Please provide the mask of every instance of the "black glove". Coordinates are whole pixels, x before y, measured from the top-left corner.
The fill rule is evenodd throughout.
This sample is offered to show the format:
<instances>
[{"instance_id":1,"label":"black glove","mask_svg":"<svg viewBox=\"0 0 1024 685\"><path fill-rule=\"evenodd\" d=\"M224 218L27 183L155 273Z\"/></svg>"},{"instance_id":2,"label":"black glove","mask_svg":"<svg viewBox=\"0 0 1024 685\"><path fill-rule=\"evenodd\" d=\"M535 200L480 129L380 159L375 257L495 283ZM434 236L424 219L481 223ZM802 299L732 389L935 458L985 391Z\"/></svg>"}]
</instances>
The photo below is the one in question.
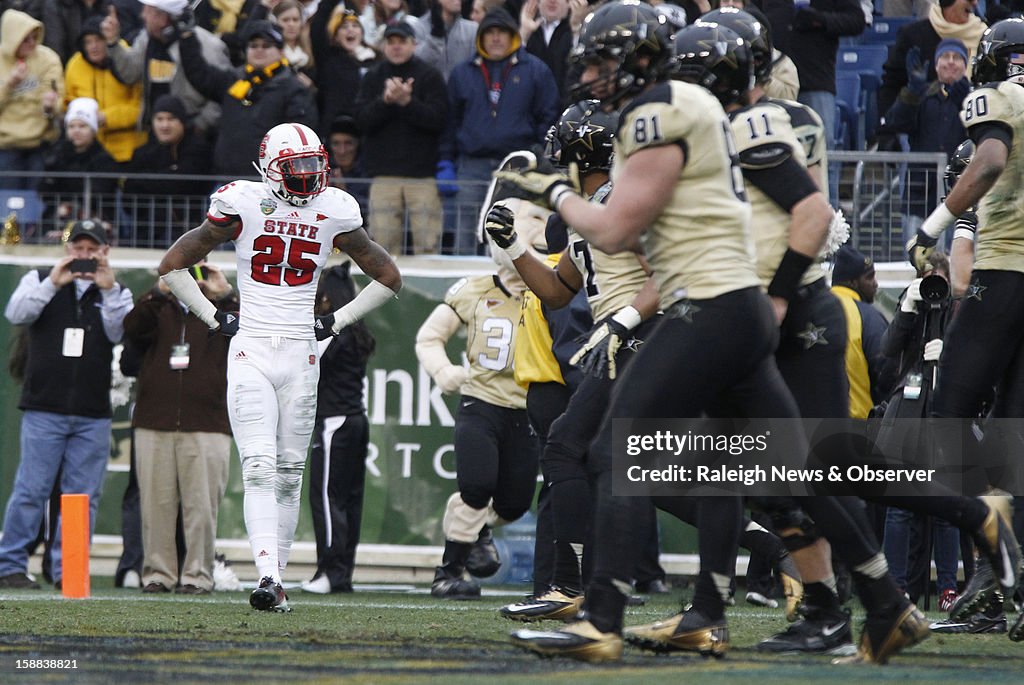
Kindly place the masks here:
<instances>
[{"instance_id":1,"label":"black glove","mask_svg":"<svg viewBox=\"0 0 1024 685\"><path fill-rule=\"evenodd\" d=\"M236 335L239 329L239 315L238 311L228 312L218 310L214 316L219 325L215 332L230 337Z\"/></svg>"},{"instance_id":2,"label":"black glove","mask_svg":"<svg viewBox=\"0 0 1024 685\"><path fill-rule=\"evenodd\" d=\"M796 10L793 16L792 24L793 30L800 32L816 32L823 31L825 27L824 15L820 11L809 6Z\"/></svg>"},{"instance_id":3,"label":"black glove","mask_svg":"<svg viewBox=\"0 0 1024 685\"><path fill-rule=\"evenodd\" d=\"M314 330L315 336L318 341L326 340L334 336L333 327L335 323L335 319L334 312L330 314L316 317L314 325Z\"/></svg>"},{"instance_id":4,"label":"black glove","mask_svg":"<svg viewBox=\"0 0 1024 685\"><path fill-rule=\"evenodd\" d=\"M937 238L933 238L919 228L915 236L911 239L907 245L907 252L910 263L917 269L918 273L923 273L929 269L928 259L934 251L937 243Z\"/></svg>"},{"instance_id":5,"label":"black glove","mask_svg":"<svg viewBox=\"0 0 1024 685\"><path fill-rule=\"evenodd\" d=\"M507 206L500 204L495 204L490 209L485 218L484 228L497 246L505 250L511 248L517 241L517 235L514 224L515 218L514 212Z\"/></svg>"}]
</instances>

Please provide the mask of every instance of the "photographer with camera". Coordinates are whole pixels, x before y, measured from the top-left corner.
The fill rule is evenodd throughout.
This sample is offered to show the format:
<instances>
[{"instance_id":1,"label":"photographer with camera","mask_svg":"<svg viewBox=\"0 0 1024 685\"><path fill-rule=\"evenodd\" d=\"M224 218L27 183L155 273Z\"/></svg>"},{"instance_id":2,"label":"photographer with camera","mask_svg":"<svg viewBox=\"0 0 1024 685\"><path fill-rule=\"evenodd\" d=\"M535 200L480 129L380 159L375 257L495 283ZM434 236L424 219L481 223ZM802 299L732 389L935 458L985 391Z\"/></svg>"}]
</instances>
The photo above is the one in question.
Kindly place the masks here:
<instances>
[{"instance_id":1,"label":"photographer with camera","mask_svg":"<svg viewBox=\"0 0 1024 685\"><path fill-rule=\"evenodd\" d=\"M209 334L209 326L182 305L162 281L142 296L125 319L125 337L141 355L133 422L144 556L142 571L143 592L206 595L212 590L218 507L227 483L231 446L231 432L226 403L229 336ZM238 311L239 300L219 267L201 262L189 270L202 292L221 312ZM184 557L179 566L176 532L179 509L184 537Z\"/></svg>"},{"instance_id":2,"label":"photographer with camera","mask_svg":"<svg viewBox=\"0 0 1024 685\"><path fill-rule=\"evenodd\" d=\"M94 524L110 451L111 421L110 385L113 347L122 339L124 318L132 307L132 292L117 282L109 260L109 246L105 228L96 220L82 220L72 224L63 256L51 270L37 269L24 274L6 307L5 315L12 324L28 327L26 368L19 407L23 412L20 441L21 458L3 521L3 535L0 539L0 588L40 588L28 575L28 544L35 539L59 472L61 492L88 494L90 506L90 522ZM58 588L62 578L60 531L59 525L51 554L51 573Z\"/></svg>"},{"instance_id":3,"label":"photographer with camera","mask_svg":"<svg viewBox=\"0 0 1024 685\"><path fill-rule=\"evenodd\" d=\"M923 429L924 422L900 420L928 418L933 394L937 382L938 360L942 350L942 336L953 312L949 280L949 261L945 254L936 251L929 257L929 268L920 272L903 293L897 313L882 338L882 354L898 363L898 383L887 403L877 442L887 454L916 455L917 463L925 463L932 448L932 435ZM896 583L915 600L922 593L927 594L929 543L934 549L940 610L948 612L958 597L956 580L959 546L959 530L947 522L894 507L888 507L885 520L884 551ZM921 541L920 549L910 550L911 537ZM912 528L919 533L915 536L911 535Z\"/></svg>"}]
</instances>

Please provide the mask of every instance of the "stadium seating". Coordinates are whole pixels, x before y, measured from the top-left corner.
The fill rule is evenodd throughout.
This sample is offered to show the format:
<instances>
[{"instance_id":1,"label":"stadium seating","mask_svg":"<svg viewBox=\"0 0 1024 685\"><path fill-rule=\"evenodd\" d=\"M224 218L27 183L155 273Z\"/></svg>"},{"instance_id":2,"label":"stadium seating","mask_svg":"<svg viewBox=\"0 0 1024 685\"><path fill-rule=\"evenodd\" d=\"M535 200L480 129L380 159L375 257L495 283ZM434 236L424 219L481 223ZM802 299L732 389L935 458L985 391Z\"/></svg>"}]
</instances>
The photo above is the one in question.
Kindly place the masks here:
<instances>
[{"instance_id":1,"label":"stadium seating","mask_svg":"<svg viewBox=\"0 0 1024 685\"><path fill-rule=\"evenodd\" d=\"M917 21L917 17L910 16L906 17L876 17L873 24L866 29L858 38L858 43L869 45L875 44L890 45L895 42L900 29L910 23Z\"/></svg>"},{"instance_id":2,"label":"stadium seating","mask_svg":"<svg viewBox=\"0 0 1024 685\"><path fill-rule=\"evenodd\" d=\"M863 135L865 140L871 138L878 118L877 105L877 92L881 82L882 68L888 56L888 48L884 45L858 45L856 46L840 46L837 55L837 75L842 72L855 73L860 77L861 98L860 99L863 112Z\"/></svg>"},{"instance_id":3,"label":"stadium seating","mask_svg":"<svg viewBox=\"0 0 1024 685\"><path fill-rule=\"evenodd\" d=\"M838 71L836 77L836 129L835 135L837 149L860 150L865 149L864 128L863 124L864 114L862 106L862 94L859 73L848 71Z\"/></svg>"}]
</instances>

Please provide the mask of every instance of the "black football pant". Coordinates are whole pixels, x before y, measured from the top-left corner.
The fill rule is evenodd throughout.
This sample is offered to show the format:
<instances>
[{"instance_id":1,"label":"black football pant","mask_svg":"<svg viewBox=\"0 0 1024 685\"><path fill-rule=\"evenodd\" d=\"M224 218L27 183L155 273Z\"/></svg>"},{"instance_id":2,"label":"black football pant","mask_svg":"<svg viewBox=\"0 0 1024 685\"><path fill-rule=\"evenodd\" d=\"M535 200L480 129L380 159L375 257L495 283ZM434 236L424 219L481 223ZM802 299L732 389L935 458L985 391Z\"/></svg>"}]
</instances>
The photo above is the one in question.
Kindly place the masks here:
<instances>
[{"instance_id":1,"label":"black football pant","mask_svg":"<svg viewBox=\"0 0 1024 685\"><path fill-rule=\"evenodd\" d=\"M641 497L617 497L612 494L612 421L616 418L697 418L719 405L732 407L738 417L798 417L797 407L772 358L779 334L768 299L756 288L747 288L707 300L681 301L671 306L615 387L599 433L592 443L587 466L596 474L595 539L595 567L584 608L593 624L601 631L620 631L627 594L638 552L635 525L648 501ZM698 524L701 565L693 606L713 619L723 614L723 589L715 579L733 579L739 537L743 527L742 504L740 497L698 497Z\"/></svg>"},{"instance_id":2,"label":"black football pant","mask_svg":"<svg viewBox=\"0 0 1024 685\"><path fill-rule=\"evenodd\" d=\"M943 352L939 362L939 382L933 398L932 413L933 417L974 419L978 416L996 388L995 400L990 415L994 419L1021 419L1024 415L1024 272L975 269L967 293L946 332ZM1024 486L1018 472L1020 450L1024 442L1018 425L996 420L986 426L985 437L980 450L967 461L982 468L970 475L964 486L968 492L982 491L991 483L1012 492L1020 492ZM939 449L961 439L962 431L959 427L940 421L934 423ZM1003 468L1008 459L1010 468Z\"/></svg>"},{"instance_id":3,"label":"black football pant","mask_svg":"<svg viewBox=\"0 0 1024 685\"><path fill-rule=\"evenodd\" d=\"M552 425L541 459L541 466L551 503L553 532L556 542L556 551L554 585L575 590L581 589L580 569L571 545L583 545L593 517L593 497L586 463L590 442L599 429L616 381L605 376L599 377L587 374L571 397L565 411ZM623 374L661 319L659 315L641 323L620 348L616 356L617 375ZM655 524L649 511L647 519L649 528ZM657 566L657 552L653 563Z\"/></svg>"},{"instance_id":4,"label":"black football pant","mask_svg":"<svg viewBox=\"0 0 1024 685\"><path fill-rule=\"evenodd\" d=\"M470 396L462 396L454 432L454 447L456 455L457 484L462 500L473 509L485 509L490 503L498 516L506 521L515 521L529 509L534 495L538 465L538 443L525 410L500 407Z\"/></svg>"}]
</instances>

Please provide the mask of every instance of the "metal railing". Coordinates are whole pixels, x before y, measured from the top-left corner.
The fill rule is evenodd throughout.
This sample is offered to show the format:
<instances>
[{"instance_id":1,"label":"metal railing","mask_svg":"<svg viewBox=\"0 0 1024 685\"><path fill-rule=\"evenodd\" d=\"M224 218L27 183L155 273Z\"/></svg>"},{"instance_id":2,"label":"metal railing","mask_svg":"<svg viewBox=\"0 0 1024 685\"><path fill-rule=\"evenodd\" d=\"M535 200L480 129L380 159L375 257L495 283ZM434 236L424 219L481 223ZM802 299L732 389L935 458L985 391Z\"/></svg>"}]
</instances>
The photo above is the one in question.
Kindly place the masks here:
<instances>
[{"instance_id":1,"label":"metal railing","mask_svg":"<svg viewBox=\"0 0 1024 685\"><path fill-rule=\"evenodd\" d=\"M113 242L120 246L165 249L179 236L202 221L209 201L207 194L187 195L138 194L123 191L126 174L20 173L0 171L0 189L13 179L76 179L82 182L82 192L0 190L0 221L16 211L24 243L58 242L69 221L80 218L97 217L108 223ZM878 261L903 261L905 240L913 234L918 224L944 195L943 176L947 158L941 153L834 151L829 154L832 204L842 208L852 228L851 244ZM444 238L440 254L480 254L475 239L480 204L459 200L459 195L479 198L484 182L463 182L456 185L471 191L442 199L444 211ZM192 181L201 188L204 182L211 191L231 179L212 176L197 176L146 174L129 176L134 180L162 180L174 183ZM360 191L366 199L372 179L345 179L350 191ZM103 179L117 179L119 188L113 193L94 193L95 183ZM373 228L366 201L362 207L372 236ZM409 213L407 208L405 220L408 225Z\"/></svg>"}]
</instances>

